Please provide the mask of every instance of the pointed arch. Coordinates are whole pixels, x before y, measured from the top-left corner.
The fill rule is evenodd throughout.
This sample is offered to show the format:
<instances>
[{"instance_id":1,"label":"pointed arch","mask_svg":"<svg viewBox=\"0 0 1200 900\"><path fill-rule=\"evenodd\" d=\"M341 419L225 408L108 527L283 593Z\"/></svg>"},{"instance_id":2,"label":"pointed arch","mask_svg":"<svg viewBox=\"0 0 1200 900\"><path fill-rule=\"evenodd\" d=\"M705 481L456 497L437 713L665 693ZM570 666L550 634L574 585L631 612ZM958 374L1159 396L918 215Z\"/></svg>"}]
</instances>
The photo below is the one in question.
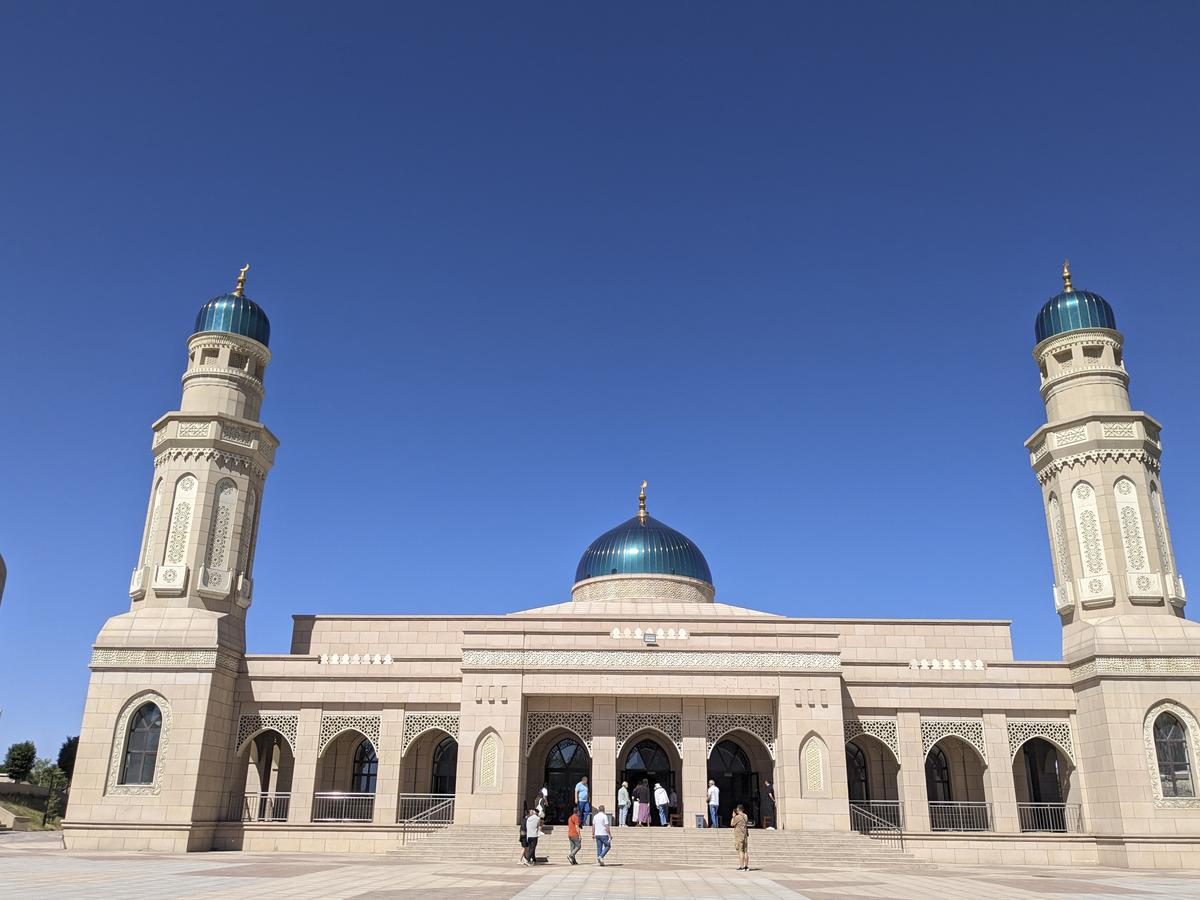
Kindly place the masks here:
<instances>
[{"instance_id":1,"label":"pointed arch","mask_svg":"<svg viewBox=\"0 0 1200 900\"><path fill-rule=\"evenodd\" d=\"M163 478L159 477L156 482L151 497L144 534L142 561L143 566L153 565L154 549L160 524L164 489L163 486Z\"/></svg>"},{"instance_id":2,"label":"pointed arch","mask_svg":"<svg viewBox=\"0 0 1200 900\"><path fill-rule=\"evenodd\" d=\"M802 781L802 794L806 797L823 797L830 796L830 788L831 782L829 757L827 745L821 735L811 730L804 738L801 744L800 758Z\"/></svg>"},{"instance_id":3,"label":"pointed arch","mask_svg":"<svg viewBox=\"0 0 1200 900\"><path fill-rule=\"evenodd\" d=\"M499 734L494 728L489 727L480 733L475 742L472 759L473 792L483 794L499 792L502 786L504 743Z\"/></svg>"},{"instance_id":4,"label":"pointed arch","mask_svg":"<svg viewBox=\"0 0 1200 900\"><path fill-rule=\"evenodd\" d=\"M186 565L198 488L198 480L192 473L185 473L176 480L168 535L163 554L163 566L179 566Z\"/></svg>"},{"instance_id":5,"label":"pointed arch","mask_svg":"<svg viewBox=\"0 0 1200 900\"><path fill-rule=\"evenodd\" d=\"M106 794L143 795L160 795L165 777L173 715L171 704L165 695L155 690L145 690L134 695L127 700L118 716L113 729ZM151 705L157 709L160 721L155 750L152 781L146 783L125 783L122 774L127 755L132 720L139 711Z\"/></svg>"}]
</instances>

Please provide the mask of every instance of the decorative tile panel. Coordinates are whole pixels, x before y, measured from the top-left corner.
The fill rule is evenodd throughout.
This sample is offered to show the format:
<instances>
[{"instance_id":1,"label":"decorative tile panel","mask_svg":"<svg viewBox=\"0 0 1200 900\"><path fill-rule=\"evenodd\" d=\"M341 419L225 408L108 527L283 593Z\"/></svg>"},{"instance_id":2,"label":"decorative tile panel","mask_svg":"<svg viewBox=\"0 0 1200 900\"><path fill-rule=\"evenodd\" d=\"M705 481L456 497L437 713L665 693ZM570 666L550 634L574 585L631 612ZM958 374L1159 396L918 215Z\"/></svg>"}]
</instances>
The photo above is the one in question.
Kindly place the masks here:
<instances>
[{"instance_id":1,"label":"decorative tile panel","mask_svg":"<svg viewBox=\"0 0 1200 900\"><path fill-rule=\"evenodd\" d=\"M97 668L223 668L236 673L240 668L239 660L235 657L218 651L205 650L113 649L93 649L90 666Z\"/></svg>"},{"instance_id":2,"label":"decorative tile panel","mask_svg":"<svg viewBox=\"0 0 1200 900\"><path fill-rule=\"evenodd\" d=\"M459 733L459 713L406 713L403 726L401 755L406 754L412 743L423 734L431 730L442 730L457 740Z\"/></svg>"},{"instance_id":3,"label":"decorative tile panel","mask_svg":"<svg viewBox=\"0 0 1200 900\"><path fill-rule=\"evenodd\" d=\"M1075 764L1075 755L1070 724L1068 720L1027 720L1009 719L1007 723L1008 739L1011 759L1014 758L1026 741L1036 737L1045 739L1055 744L1064 752L1071 763Z\"/></svg>"},{"instance_id":4,"label":"decorative tile panel","mask_svg":"<svg viewBox=\"0 0 1200 900\"><path fill-rule=\"evenodd\" d=\"M536 741L555 728L563 727L571 731L583 741L587 750L591 754L593 737L593 717L591 712L555 712L531 712L527 714L526 727L526 756L530 753Z\"/></svg>"},{"instance_id":5,"label":"decorative tile panel","mask_svg":"<svg viewBox=\"0 0 1200 900\"><path fill-rule=\"evenodd\" d=\"M987 755L982 721L977 719L947 719L922 717L920 725L922 738L922 755L926 756L935 744L945 737L952 736L959 738L974 747L986 763Z\"/></svg>"},{"instance_id":6,"label":"decorative tile panel","mask_svg":"<svg viewBox=\"0 0 1200 900\"><path fill-rule=\"evenodd\" d=\"M377 714L326 714L322 715L317 756L322 755L330 743L345 731L354 730L359 732L370 741L378 754L380 743L381 716Z\"/></svg>"},{"instance_id":7,"label":"decorative tile panel","mask_svg":"<svg viewBox=\"0 0 1200 900\"><path fill-rule=\"evenodd\" d=\"M245 714L240 716L236 741L236 754L240 755L249 741L263 731L274 730L286 739L294 755L296 750L298 727L298 714Z\"/></svg>"},{"instance_id":8,"label":"decorative tile panel","mask_svg":"<svg viewBox=\"0 0 1200 900\"><path fill-rule=\"evenodd\" d=\"M681 755L683 751L682 740L682 716L677 714L655 713L618 713L616 741L618 755L631 736L645 728L652 728L666 735L672 742Z\"/></svg>"},{"instance_id":9,"label":"decorative tile panel","mask_svg":"<svg viewBox=\"0 0 1200 900\"><path fill-rule=\"evenodd\" d=\"M1200 673L1200 657L1115 657L1107 656L1094 658L1072 668L1071 672L1073 680L1105 675L1110 676L1170 676L1193 677Z\"/></svg>"},{"instance_id":10,"label":"decorative tile panel","mask_svg":"<svg viewBox=\"0 0 1200 900\"><path fill-rule=\"evenodd\" d=\"M844 721L844 737L847 742L858 736L865 735L873 737L882 742L892 753L895 758L899 759L897 720L888 718L861 718Z\"/></svg>"},{"instance_id":11,"label":"decorative tile panel","mask_svg":"<svg viewBox=\"0 0 1200 900\"><path fill-rule=\"evenodd\" d=\"M744 730L758 737L766 746L772 759L775 757L775 743L774 720L771 715L737 714L716 714L707 716L707 754L711 755L713 748L725 736L735 730Z\"/></svg>"}]
</instances>

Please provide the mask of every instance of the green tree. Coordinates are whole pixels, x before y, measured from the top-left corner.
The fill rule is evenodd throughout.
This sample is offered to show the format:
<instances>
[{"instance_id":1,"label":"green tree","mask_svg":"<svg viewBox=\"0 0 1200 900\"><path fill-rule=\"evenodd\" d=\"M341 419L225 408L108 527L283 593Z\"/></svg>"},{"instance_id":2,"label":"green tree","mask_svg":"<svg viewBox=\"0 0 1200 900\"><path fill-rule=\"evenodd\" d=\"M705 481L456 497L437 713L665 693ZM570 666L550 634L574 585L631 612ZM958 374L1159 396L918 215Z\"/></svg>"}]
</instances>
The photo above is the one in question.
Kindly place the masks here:
<instances>
[{"instance_id":1,"label":"green tree","mask_svg":"<svg viewBox=\"0 0 1200 900\"><path fill-rule=\"evenodd\" d=\"M13 743L8 749L4 762L4 769L10 777L16 781L27 781L36 759L36 748L32 741Z\"/></svg>"},{"instance_id":2,"label":"green tree","mask_svg":"<svg viewBox=\"0 0 1200 900\"><path fill-rule=\"evenodd\" d=\"M38 758L31 769L30 778L31 783L48 789L49 793L46 800L45 811L47 818L61 818L65 810L65 793L68 783L68 778L61 768L46 758Z\"/></svg>"},{"instance_id":3,"label":"green tree","mask_svg":"<svg viewBox=\"0 0 1200 900\"><path fill-rule=\"evenodd\" d=\"M79 736L74 736L66 739L60 748L57 758L57 764L69 780L73 777L73 773L79 740Z\"/></svg>"}]
</instances>

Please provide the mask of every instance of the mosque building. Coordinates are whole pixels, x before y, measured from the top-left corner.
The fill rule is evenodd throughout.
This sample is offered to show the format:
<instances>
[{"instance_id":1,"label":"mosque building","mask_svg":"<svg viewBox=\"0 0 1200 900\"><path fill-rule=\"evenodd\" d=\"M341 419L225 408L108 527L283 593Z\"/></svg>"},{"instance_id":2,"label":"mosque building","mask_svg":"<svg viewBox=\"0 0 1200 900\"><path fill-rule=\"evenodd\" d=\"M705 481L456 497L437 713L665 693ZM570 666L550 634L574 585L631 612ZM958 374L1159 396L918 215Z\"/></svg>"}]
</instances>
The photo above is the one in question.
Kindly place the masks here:
<instances>
[{"instance_id":1,"label":"mosque building","mask_svg":"<svg viewBox=\"0 0 1200 900\"><path fill-rule=\"evenodd\" d=\"M1123 343L1111 305L1095 293L1074 288L1064 264L1064 290L1040 308L1033 351L1047 419L1024 444L1042 497L1053 575L1048 595L1062 621L1063 659L1049 662L1014 660L1007 620L795 618L724 604L700 547L649 513L644 485L635 515L600 536L581 554L569 600L505 615L300 615L287 654L246 654L245 621L253 600L255 547L265 482L280 442L261 420L271 330L266 312L245 294L245 268L234 290L203 305L188 343L181 404L152 424L153 477L128 610L108 620L96 639L64 841L70 849L387 851L414 838L485 849L492 833L502 833L515 862L516 824L529 799L547 788L546 820L563 821L581 776L589 776L593 803L613 807L620 783L658 782L676 795L666 822L680 840L701 840L709 779L720 788L719 820L744 803L763 841L798 854L807 835L852 838L864 858L893 839L916 858L957 862L1063 863L1151 867L1200 866L1200 802L1194 770L1200 760L1200 627L1184 618L1185 590L1172 545L1160 475L1160 422L1130 406Z\"/></svg>"}]
</instances>

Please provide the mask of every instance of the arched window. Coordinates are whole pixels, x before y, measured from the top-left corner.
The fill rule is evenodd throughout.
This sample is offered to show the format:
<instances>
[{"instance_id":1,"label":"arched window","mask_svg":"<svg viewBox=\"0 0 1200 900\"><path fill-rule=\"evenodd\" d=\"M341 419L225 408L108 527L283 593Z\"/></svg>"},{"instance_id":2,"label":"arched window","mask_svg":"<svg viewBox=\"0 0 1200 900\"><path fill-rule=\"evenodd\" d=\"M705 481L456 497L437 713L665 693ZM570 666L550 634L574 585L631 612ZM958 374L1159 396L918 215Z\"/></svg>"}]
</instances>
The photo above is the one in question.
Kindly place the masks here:
<instances>
[{"instance_id":1,"label":"arched window","mask_svg":"<svg viewBox=\"0 0 1200 900\"><path fill-rule=\"evenodd\" d=\"M363 740L357 748L354 759L351 791L357 793L375 793L378 768L378 761L375 749L369 740Z\"/></svg>"},{"instance_id":2,"label":"arched window","mask_svg":"<svg viewBox=\"0 0 1200 900\"><path fill-rule=\"evenodd\" d=\"M162 726L162 716L158 706L153 703L147 703L138 709L131 721L125 743L125 755L119 784L126 785L153 784Z\"/></svg>"},{"instance_id":3,"label":"arched window","mask_svg":"<svg viewBox=\"0 0 1200 900\"><path fill-rule=\"evenodd\" d=\"M751 766L745 752L736 742L726 740L720 742L714 747L710 760L709 769L716 768L726 774L743 774L751 772Z\"/></svg>"},{"instance_id":4,"label":"arched window","mask_svg":"<svg viewBox=\"0 0 1200 900\"><path fill-rule=\"evenodd\" d=\"M666 773L670 768L670 764L664 750L655 742L651 740L644 740L639 743L630 754L626 763L626 768L630 770L643 770L654 773Z\"/></svg>"},{"instance_id":5,"label":"arched window","mask_svg":"<svg viewBox=\"0 0 1200 900\"><path fill-rule=\"evenodd\" d=\"M435 749L433 754L431 792L437 794L455 794L458 756L458 742L452 737L447 736L441 740Z\"/></svg>"},{"instance_id":6,"label":"arched window","mask_svg":"<svg viewBox=\"0 0 1200 900\"><path fill-rule=\"evenodd\" d=\"M928 800L936 802L941 801L952 801L952 796L949 765L945 755L940 747L935 746L930 751L927 757L925 765Z\"/></svg>"},{"instance_id":7,"label":"arched window","mask_svg":"<svg viewBox=\"0 0 1200 900\"><path fill-rule=\"evenodd\" d=\"M868 802L870 798L869 780L867 763L864 751L856 744L852 742L846 744L846 760L849 794L849 800L853 802Z\"/></svg>"},{"instance_id":8,"label":"arched window","mask_svg":"<svg viewBox=\"0 0 1200 900\"><path fill-rule=\"evenodd\" d=\"M1157 759L1163 798L1191 798L1195 796L1194 788L1191 776L1188 748L1188 734L1180 720L1171 713L1165 712L1156 717L1153 730L1154 743Z\"/></svg>"}]
</instances>

